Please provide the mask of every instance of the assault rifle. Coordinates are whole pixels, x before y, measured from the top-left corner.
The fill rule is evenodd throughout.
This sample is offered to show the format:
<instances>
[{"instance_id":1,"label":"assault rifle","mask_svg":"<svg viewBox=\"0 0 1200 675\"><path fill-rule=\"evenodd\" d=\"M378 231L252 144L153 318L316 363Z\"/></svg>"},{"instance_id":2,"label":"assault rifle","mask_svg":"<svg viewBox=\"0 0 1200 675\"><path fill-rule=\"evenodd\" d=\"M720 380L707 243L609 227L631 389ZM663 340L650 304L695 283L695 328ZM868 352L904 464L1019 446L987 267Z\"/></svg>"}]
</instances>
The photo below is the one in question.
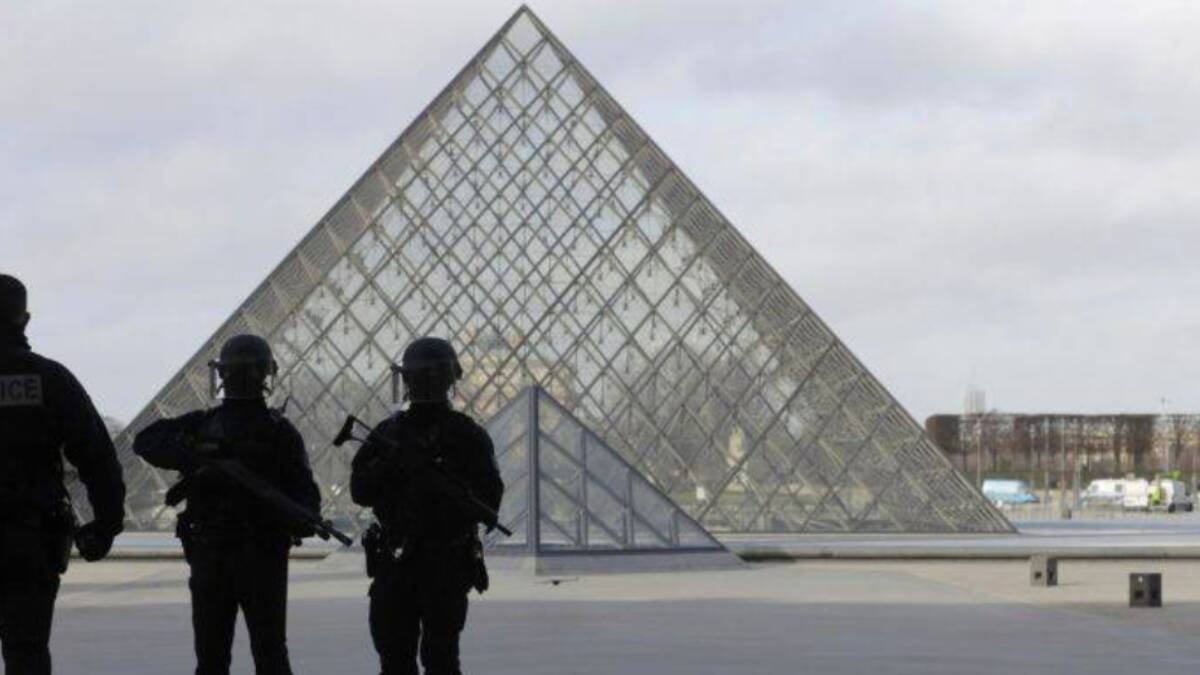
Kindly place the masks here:
<instances>
[{"instance_id":1,"label":"assault rifle","mask_svg":"<svg viewBox=\"0 0 1200 675\"><path fill-rule=\"evenodd\" d=\"M198 465L218 472L244 489L261 503L285 518L292 524L312 528L317 536L324 540L335 539L347 548L355 545L352 538L336 529L330 521L324 519L317 513L298 503L262 477L234 459L216 457L215 453L222 443L204 442L193 446L194 454ZM165 497L166 504L174 507L186 499L194 474L183 478L168 490Z\"/></svg>"},{"instance_id":2,"label":"assault rifle","mask_svg":"<svg viewBox=\"0 0 1200 675\"><path fill-rule=\"evenodd\" d=\"M420 476L436 490L453 501L461 510L475 521L483 524L490 530L495 529L507 536L512 536L512 532L502 524L496 511L473 495L466 484L420 453L404 451L400 444L376 434L364 423L350 414L333 441L333 446L340 447L348 441L352 440L362 444L369 441L380 443L392 451L392 457L406 470ZM366 439L353 435L356 425L367 429L369 434ZM420 441L414 439L410 439L419 445Z\"/></svg>"}]
</instances>

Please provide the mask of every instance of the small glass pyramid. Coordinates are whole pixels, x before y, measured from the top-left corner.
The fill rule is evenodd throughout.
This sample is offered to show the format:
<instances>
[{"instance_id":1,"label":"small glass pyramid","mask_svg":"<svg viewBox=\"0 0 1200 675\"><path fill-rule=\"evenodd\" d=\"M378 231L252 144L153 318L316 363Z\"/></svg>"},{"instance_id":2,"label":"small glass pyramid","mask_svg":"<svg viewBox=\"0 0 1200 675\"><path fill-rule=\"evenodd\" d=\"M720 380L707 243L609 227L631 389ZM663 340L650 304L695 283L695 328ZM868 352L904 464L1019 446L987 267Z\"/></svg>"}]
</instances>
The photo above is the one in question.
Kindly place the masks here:
<instances>
[{"instance_id":1,"label":"small glass pyramid","mask_svg":"<svg viewBox=\"0 0 1200 675\"><path fill-rule=\"evenodd\" d=\"M543 389L534 385L525 389L485 425L496 446L497 458L506 487L500 520L515 534L507 539L498 532L487 534L486 545L496 553L521 555L539 559L539 569L547 569L545 558L615 554L676 554L655 558L656 566L669 559L672 567L690 566L677 555L702 554L695 566L736 566L737 560L712 536ZM578 569L578 563L558 563L552 569ZM611 556L606 564L592 567L612 571Z\"/></svg>"}]
</instances>

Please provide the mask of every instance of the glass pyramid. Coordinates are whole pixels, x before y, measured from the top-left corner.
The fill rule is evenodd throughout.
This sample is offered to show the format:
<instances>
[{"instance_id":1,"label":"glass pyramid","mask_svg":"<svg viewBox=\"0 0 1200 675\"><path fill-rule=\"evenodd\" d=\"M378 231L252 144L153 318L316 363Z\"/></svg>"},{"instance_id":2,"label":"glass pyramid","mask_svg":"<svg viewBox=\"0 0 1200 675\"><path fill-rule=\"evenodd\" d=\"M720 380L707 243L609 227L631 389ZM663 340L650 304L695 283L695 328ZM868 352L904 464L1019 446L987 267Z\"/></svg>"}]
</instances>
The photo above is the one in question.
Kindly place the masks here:
<instances>
[{"instance_id":1,"label":"glass pyramid","mask_svg":"<svg viewBox=\"0 0 1200 675\"><path fill-rule=\"evenodd\" d=\"M274 345L280 365L280 397L291 397L288 412L306 438L331 519L352 525L361 521L346 489L352 449L335 449L329 441L348 412L375 423L390 412L388 365L413 337L430 333L451 339L460 350L467 375L457 391L457 405L478 419L492 418L531 385L539 385L676 503L713 532L1009 532L1012 526L944 458L913 420L815 314L752 248L531 11L523 7L494 36L132 422L118 442L130 485L129 515L136 527L166 527L172 518L158 506L169 479L130 454L130 435L156 418L210 405L206 364L224 339L241 331L262 334Z\"/></svg>"},{"instance_id":2,"label":"glass pyramid","mask_svg":"<svg viewBox=\"0 0 1200 675\"><path fill-rule=\"evenodd\" d=\"M495 532L487 537L489 548L538 556L564 554L630 552L721 553L733 563L731 554L712 536L541 387L530 386L521 393L485 425L496 445L497 459L507 488L500 519L515 534L508 539Z\"/></svg>"}]
</instances>

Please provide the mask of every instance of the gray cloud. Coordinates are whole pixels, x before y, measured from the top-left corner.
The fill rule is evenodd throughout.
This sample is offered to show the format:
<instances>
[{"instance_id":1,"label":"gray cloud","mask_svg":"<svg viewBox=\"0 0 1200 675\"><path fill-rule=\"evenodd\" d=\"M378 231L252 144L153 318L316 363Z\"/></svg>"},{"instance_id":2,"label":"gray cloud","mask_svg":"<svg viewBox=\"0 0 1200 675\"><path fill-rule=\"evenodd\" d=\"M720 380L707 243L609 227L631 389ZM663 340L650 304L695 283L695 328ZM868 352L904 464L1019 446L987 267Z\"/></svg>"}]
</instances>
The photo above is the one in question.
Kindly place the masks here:
<instances>
[{"instance_id":1,"label":"gray cloud","mask_svg":"<svg viewBox=\"0 0 1200 675\"><path fill-rule=\"evenodd\" d=\"M1148 410L1164 395L1177 407L1200 408L1197 290L1198 145L1200 10L1187 3L692 2L660 0L621 4L539 3L534 8L727 215L917 416L957 406L970 373L1007 409ZM143 0L113 6L79 2L6 3L0 10L0 123L9 131L0 140L0 268L26 276L36 304L35 340L76 369L107 412L130 418L514 9L495 2L364 2L162 3Z\"/></svg>"}]
</instances>

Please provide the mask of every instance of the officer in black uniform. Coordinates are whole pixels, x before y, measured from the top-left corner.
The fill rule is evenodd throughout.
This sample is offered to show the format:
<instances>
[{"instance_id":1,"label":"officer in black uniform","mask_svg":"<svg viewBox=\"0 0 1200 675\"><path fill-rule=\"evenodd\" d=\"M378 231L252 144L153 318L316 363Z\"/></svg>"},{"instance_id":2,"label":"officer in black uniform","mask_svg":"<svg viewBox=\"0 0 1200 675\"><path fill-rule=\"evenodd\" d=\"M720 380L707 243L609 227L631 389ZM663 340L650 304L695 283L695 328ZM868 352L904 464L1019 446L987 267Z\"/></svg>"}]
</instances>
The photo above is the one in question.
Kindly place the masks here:
<instances>
[{"instance_id":1,"label":"officer in black uniform","mask_svg":"<svg viewBox=\"0 0 1200 675\"><path fill-rule=\"evenodd\" d=\"M173 490L182 491L188 503L176 526L191 570L190 582L197 675L228 675L237 613L240 606L246 620L256 672L262 675L291 675L286 643L286 612L289 547L312 532L301 530L259 502L253 494L204 462L209 458L234 459L281 490L294 501L316 512L321 504L301 435L281 412L268 408L265 399L277 368L268 343L258 336L241 335L230 338L223 346L218 360L210 364L220 377L224 398L219 407L156 422L135 436L134 452L156 467L181 471L181 481Z\"/></svg>"},{"instance_id":2,"label":"officer in black uniform","mask_svg":"<svg viewBox=\"0 0 1200 675\"><path fill-rule=\"evenodd\" d=\"M75 521L63 479L63 454L76 467L96 518L74 533L80 554L90 562L106 556L123 525L125 485L109 433L82 386L64 366L33 353L23 332L29 320L25 287L14 277L0 274L0 641L8 675L48 674L52 671L49 647L53 609L61 575L66 569Z\"/></svg>"},{"instance_id":3,"label":"officer in black uniform","mask_svg":"<svg viewBox=\"0 0 1200 675\"><path fill-rule=\"evenodd\" d=\"M417 675L418 648L425 675L454 675L459 673L459 636L465 625L469 589L485 590L487 583L477 524L445 496L434 491L429 483L409 474L392 457L393 452L423 453L467 485L474 496L496 510L504 493L490 437L473 419L449 408L450 390L463 373L452 345L442 339L427 337L416 340L405 350L399 370L410 406L380 424L352 461L351 492L354 502L372 509L379 523L367 539L373 582L370 591L370 628L383 675ZM371 438L388 439L400 445L394 451Z\"/></svg>"}]
</instances>

